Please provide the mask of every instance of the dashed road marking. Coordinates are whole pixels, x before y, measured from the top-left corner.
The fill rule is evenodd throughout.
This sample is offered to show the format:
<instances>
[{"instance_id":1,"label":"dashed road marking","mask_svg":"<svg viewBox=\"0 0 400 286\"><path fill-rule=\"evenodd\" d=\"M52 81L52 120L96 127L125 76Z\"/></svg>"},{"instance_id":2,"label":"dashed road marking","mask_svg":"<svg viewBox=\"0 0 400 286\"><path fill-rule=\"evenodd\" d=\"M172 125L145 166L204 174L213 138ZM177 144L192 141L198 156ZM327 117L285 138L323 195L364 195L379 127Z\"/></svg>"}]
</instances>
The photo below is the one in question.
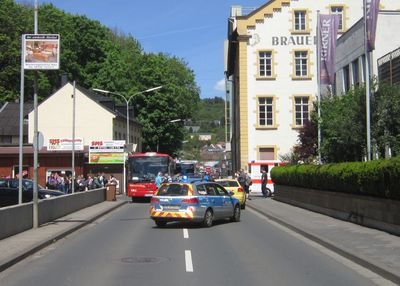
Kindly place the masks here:
<instances>
[{"instance_id":1,"label":"dashed road marking","mask_svg":"<svg viewBox=\"0 0 400 286\"><path fill-rule=\"evenodd\" d=\"M193 268L191 252L190 250L185 250L185 260L186 268L186 272L193 272Z\"/></svg>"},{"instance_id":2,"label":"dashed road marking","mask_svg":"<svg viewBox=\"0 0 400 286\"><path fill-rule=\"evenodd\" d=\"M183 230L183 234L184 238L187 238L185 239L189 238L189 236L188 229L184 228Z\"/></svg>"}]
</instances>

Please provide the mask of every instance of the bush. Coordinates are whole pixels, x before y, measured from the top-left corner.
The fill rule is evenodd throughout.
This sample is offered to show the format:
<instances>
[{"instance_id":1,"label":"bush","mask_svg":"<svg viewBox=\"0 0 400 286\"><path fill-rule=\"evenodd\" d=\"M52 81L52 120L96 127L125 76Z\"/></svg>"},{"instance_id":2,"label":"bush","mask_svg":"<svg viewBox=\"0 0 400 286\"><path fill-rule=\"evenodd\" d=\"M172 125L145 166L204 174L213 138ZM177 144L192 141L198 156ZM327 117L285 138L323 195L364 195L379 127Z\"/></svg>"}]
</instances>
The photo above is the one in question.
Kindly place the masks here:
<instances>
[{"instance_id":1,"label":"bush","mask_svg":"<svg viewBox=\"0 0 400 286\"><path fill-rule=\"evenodd\" d=\"M275 184L286 185L308 188L349 193L361 195L366 195L400 200L400 157L396 157L390 159L370 161L371 162L356 162L320 165L290 165L274 167L271 171L271 178Z\"/></svg>"}]
</instances>

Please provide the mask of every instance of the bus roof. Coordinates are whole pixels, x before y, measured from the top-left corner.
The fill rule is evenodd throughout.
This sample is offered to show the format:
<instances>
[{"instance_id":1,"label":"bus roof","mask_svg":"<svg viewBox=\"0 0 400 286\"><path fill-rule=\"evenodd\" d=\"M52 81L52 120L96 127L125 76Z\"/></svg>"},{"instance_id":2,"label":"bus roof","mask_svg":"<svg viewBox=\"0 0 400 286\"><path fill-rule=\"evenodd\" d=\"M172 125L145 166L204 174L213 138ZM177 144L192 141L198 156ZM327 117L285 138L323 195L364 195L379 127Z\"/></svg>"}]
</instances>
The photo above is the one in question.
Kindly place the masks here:
<instances>
[{"instance_id":1,"label":"bus roof","mask_svg":"<svg viewBox=\"0 0 400 286\"><path fill-rule=\"evenodd\" d=\"M147 152L143 153L137 153L129 154L129 157L170 157L170 155L169 154L154 152Z\"/></svg>"}]
</instances>

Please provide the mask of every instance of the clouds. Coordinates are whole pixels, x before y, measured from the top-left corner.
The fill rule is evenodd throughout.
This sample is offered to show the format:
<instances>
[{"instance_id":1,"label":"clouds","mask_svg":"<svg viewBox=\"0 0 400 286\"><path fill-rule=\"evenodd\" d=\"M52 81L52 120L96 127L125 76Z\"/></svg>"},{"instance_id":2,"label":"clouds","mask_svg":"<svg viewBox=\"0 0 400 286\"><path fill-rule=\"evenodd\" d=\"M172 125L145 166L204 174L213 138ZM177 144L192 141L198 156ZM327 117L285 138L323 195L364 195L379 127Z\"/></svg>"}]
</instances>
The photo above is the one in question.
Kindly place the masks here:
<instances>
[{"instance_id":1,"label":"clouds","mask_svg":"<svg viewBox=\"0 0 400 286\"><path fill-rule=\"evenodd\" d=\"M226 79L222 79L220 80L215 84L214 89L218 91L223 91L224 93L226 89L225 80Z\"/></svg>"}]
</instances>

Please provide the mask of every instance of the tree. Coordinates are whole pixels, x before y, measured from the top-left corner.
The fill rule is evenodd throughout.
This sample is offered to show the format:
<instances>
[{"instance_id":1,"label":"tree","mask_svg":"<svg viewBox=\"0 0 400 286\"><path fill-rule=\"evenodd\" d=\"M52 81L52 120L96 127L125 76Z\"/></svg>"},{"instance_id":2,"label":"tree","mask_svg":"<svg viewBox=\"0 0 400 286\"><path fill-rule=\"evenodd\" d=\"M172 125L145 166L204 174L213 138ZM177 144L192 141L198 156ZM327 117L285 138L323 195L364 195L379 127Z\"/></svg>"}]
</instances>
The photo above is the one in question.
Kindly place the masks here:
<instances>
[{"instance_id":1,"label":"tree","mask_svg":"<svg viewBox=\"0 0 400 286\"><path fill-rule=\"evenodd\" d=\"M372 101L372 136L376 145L376 150L380 157L387 157L389 148L390 148L393 157L400 154L400 87L396 85L394 86L387 83L381 83L378 90L374 95Z\"/></svg>"},{"instance_id":2,"label":"tree","mask_svg":"<svg viewBox=\"0 0 400 286\"><path fill-rule=\"evenodd\" d=\"M365 87L357 87L340 96L326 96L321 102L321 117L322 121L321 125L322 137L321 151L323 156L323 161L328 162L361 161L365 154L366 145L365 136L366 132L365 121Z\"/></svg>"},{"instance_id":3,"label":"tree","mask_svg":"<svg viewBox=\"0 0 400 286\"><path fill-rule=\"evenodd\" d=\"M317 139L318 139L317 132L318 134L317 125L317 120L310 119L306 121L303 126L299 131L298 138L298 143L294 146L293 150L294 156L297 160L300 160L305 163L309 163L314 162L317 157L318 153Z\"/></svg>"},{"instance_id":4,"label":"tree","mask_svg":"<svg viewBox=\"0 0 400 286\"><path fill-rule=\"evenodd\" d=\"M33 13L30 13L31 9L30 7L22 5L17 5L13 0L0 0L0 64L0 102L14 101L19 97L20 91L21 55L21 35L25 33L33 33ZM28 94L28 88L26 88L25 93ZM26 28L31 24L31 29Z\"/></svg>"},{"instance_id":5,"label":"tree","mask_svg":"<svg viewBox=\"0 0 400 286\"><path fill-rule=\"evenodd\" d=\"M95 87L112 91L127 95L132 95L149 88L163 85L162 89L146 94L140 94L132 98L133 109L143 126L144 145L150 150L156 150L173 153L180 148L184 135L184 129L181 123L171 123L170 120L191 118L197 109L199 101L199 89L196 84L193 71L188 68L186 63L181 59L163 54L145 54L139 42L129 35L127 36L117 31L105 27L98 21L92 20L84 16L68 14L56 8L51 4L44 4L39 6L38 21L38 32L45 34L60 34L60 70L38 71L38 101L42 100L60 88L61 74L67 74L70 80L74 80L80 85L87 88ZM0 75L0 102L13 101L19 97L20 90L21 34L33 33L33 19L34 13L32 5L25 5L17 4L10 0L0 0L0 41L0 62L1 66ZM28 70L25 74L25 92L27 100L33 91L34 73ZM122 101L118 96L114 96L115 101Z\"/></svg>"},{"instance_id":6,"label":"tree","mask_svg":"<svg viewBox=\"0 0 400 286\"><path fill-rule=\"evenodd\" d=\"M181 122L169 122L175 119L186 119L191 118L197 108L199 101L199 89L195 82L193 71L189 69L184 61L175 57L171 57L161 53L157 54L148 54L144 55L143 63L138 71L140 84L147 87L163 86L164 87L160 90L150 94L140 94L132 100L137 103L135 112L143 126L143 130L144 146L149 150L156 151L156 150L173 154L180 148L184 139L184 129Z\"/></svg>"}]
</instances>

